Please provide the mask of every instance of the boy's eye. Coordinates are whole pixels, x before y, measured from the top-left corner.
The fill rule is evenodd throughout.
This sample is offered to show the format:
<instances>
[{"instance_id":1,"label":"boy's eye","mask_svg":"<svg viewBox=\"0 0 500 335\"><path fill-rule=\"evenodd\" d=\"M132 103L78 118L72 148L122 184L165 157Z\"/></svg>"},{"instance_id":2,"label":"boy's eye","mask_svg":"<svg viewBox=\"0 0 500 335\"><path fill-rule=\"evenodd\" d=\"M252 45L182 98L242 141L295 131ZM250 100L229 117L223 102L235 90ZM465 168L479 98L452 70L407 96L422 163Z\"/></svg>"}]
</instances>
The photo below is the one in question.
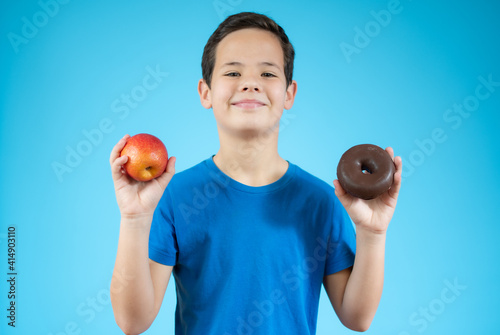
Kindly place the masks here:
<instances>
[{"instance_id":1,"label":"boy's eye","mask_svg":"<svg viewBox=\"0 0 500 335\"><path fill-rule=\"evenodd\" d=\"M232 77L237 77L241 76L240 73L236 72L229 72L225 74L225 76ZM262 73L262 77L266 77L271 78L271 77L275 77L277 76L272 73L264 72L266 73Z\"/></svg>"},{"instance_id":2,"label":"boy's eye","mask_svg":"<svg viewBox=\"0 0 500 335\"><path fill-rule=\"evenodd\" d=\"M262 76L265 77L275 77L275 75L271 73L263 73Z\"/></svg>"}]
</instances>

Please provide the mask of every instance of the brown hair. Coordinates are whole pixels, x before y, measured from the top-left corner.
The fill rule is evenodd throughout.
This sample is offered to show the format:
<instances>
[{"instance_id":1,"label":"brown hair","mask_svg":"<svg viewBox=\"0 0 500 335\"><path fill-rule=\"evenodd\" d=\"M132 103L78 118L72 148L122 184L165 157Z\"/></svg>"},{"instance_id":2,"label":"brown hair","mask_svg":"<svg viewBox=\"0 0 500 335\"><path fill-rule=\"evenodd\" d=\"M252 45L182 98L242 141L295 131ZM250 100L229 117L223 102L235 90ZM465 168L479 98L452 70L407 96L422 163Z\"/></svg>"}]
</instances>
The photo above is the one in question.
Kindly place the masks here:
<instances>
[{"instance_id":1,"label":"brown hair","mask_svg":"<svg viewBox=\"0 0 500 335\"><path fill-rule=\"evenodd\" d=\"M203 78L210 88L215 61L216 49L221 40L229 34L242 29L251 28L256 28L271 32L279 39L283 50L284 58L284 69L287 87L292 83L293 68L295 53L294 49L283 28L270 18L262 14L250 12L242 12L228 17L222 22L210 37L205 46L202 58L202 72Z\"/></svg>"}]
</instances>

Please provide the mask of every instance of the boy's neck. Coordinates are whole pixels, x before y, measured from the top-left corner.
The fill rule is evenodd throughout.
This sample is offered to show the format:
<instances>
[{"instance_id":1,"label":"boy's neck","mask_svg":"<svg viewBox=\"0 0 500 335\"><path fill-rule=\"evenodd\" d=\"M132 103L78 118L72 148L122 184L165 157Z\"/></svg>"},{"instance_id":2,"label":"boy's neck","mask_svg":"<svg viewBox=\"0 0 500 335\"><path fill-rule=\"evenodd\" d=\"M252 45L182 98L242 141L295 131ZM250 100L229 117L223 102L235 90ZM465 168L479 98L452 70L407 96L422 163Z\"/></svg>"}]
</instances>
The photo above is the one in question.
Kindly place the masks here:
<instances>
[{"instance_id":1,"label":"boy's neck","mask_svg":"<svg viewBox=\"0 0 500 335\"><path fill-rule=\"evenodd\" d=\"M288 162L279 156L277 149L277 133L269 136L258 136L246 138L236 138L220 134L220 141L221 145L219 150L213 158L214 162L220 170L233 179L243 184L256 187L268 185L280 179L286 172L288 168Z\"/></svg>"}]
</instances>

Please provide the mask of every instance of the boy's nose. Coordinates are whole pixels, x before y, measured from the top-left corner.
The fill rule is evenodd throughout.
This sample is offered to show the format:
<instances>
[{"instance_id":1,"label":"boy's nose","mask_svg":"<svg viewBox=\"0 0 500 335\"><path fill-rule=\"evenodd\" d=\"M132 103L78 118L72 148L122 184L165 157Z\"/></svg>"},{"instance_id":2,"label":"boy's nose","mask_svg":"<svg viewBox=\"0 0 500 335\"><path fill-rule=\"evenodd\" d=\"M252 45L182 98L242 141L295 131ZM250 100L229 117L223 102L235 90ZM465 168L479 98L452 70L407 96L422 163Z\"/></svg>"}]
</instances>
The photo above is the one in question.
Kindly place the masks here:
<instances>
[{"instance_id":1,"label":"boy's nose","mask_svg":"<svg viewBox=\"0 0 500 335\"><path fill-rule=\"evenodd\" d=\"M242 91L246 92L250 91L251 92L259 92L261 89L257 79L253 77L248 77L244 80L241 82L242 86L241 87Z\"/></svg>"},{"instance_id":2,"label":"boy's nose","mask_svg":"<svg viewBox=\"0 0 500 335\"><path fill-rule=\"evenodd\" d=\"M244 91L248 91L252 92L250 91L258 92L260 91L259 87L256 85L244 85L243 90Z\"/></svg>"}]
</instances>

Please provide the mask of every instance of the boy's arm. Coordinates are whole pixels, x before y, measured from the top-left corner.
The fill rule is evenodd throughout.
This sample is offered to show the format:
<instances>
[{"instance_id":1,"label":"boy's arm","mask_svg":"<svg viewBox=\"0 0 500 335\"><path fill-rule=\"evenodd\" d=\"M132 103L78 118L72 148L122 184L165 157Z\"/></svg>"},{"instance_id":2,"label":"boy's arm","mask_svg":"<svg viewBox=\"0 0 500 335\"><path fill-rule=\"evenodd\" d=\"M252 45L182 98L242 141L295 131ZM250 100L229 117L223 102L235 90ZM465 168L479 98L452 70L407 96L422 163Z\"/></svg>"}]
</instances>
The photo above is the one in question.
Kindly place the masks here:
<instances>
[{"instance_id":1,"label":"boy's arm","mask_svg":"<svg viewBox=\"0 0 500 335\"><path fill-rule=\"evenodd\" d=\"M168 162L166 170L159 178L146 182L138 182L130 178L124 171L122 166L129 160L127 156L119 156L129 137L128 135L119 141L113 149L110 156L110 162L116 197L121 216L120 230L116 260L111 283L110 291L112 305L116 321L125 334L139 334L148 329L159 311L172 270L172 266L165 266L152 261L148 258L148 251L149 235L154 211L167 186L175 172L175 158L171 157Z\"/></svg>"},{"instance_id":2,"label":"boy's arm","mask_svg":"<svg viewBox=\"0 0 500 335\"><path fill-rule=\"evenodd\" d=\"M356 254L353 267L324 277L324 286L334 309L342 323L351 330L365 331L369 328L378 307L383 288L385 247L386 231L395 209L401 184L402 161L400 157L394 158L393 148L386 148L396 164L396 171L392 187L385 193L375 199L369 200L364 200L350 196L341 186L337 180L334 180L335 192L344 207L356 226Z\"/></svg>"},{"instance_id":3,"label":"boy's arm","mask_svg":"<svg viewBox=\"0 0 500 335\"><path fill-rule=\"evenodd\" d=\"M148 246L150 218L126 219L121 219L118 249L110 288L112 304L116 322L125 334L129 335L142 333L148 329L156 317L160 309L173 267L160 264L148 259Z\"/></svg>"},{"instance_id":4,"label":"boy's arm","mask_svg":"<svg viewBox=\"0 0 500 335\"><path fill-rule=\"evenodd\" d=\"M365 234L357 231L357 243L355 261L353 267L338 272L324 277L323 284L335 311L342 323L347 327L353 330L360 331L366 331L369 327L374 317L379 304L382 292L384 277L384 263L385 233L378 236L371 236L370 233Z\"/></svg>"}]
</instances>

